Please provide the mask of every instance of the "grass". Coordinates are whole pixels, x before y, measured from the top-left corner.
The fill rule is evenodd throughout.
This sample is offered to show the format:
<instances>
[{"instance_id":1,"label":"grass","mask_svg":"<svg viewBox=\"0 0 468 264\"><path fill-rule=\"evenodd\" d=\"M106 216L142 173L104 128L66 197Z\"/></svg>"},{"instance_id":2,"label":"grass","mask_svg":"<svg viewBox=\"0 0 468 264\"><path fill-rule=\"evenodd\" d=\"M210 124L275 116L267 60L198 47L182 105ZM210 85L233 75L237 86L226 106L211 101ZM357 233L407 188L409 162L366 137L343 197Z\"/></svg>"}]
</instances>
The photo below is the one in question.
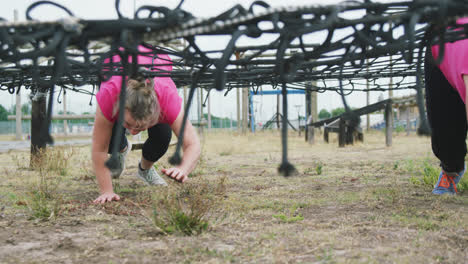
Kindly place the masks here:
<instances>
[{"instance_id":1,"label":"grass","mask_svg":"<svg viewBox=\"0 0 468 264\"><path fill-rule=\"evenodd\" d=\"M50 149L40 151L31 161L31 165L34 169L36 181L30 184L24 196L25 201L30 213L32 219L47 220L55 219L59 216L63 203L63 196L58 190L60 185L64 178L69 173L70 159L74 153L73 147L69 149L61 148L48 148Z\"/></svg>"},{"instance_id":2,"label":"grass","mask_svg":"<svg viewBox=\"0 0 468 264\"><path fill-rule=\"evenodd\" d=\"M463 230L468 230L468 193L460 191L459 195L448 197L431 195L432 186L423 182L425 177L430 179L431 167L437 171L437 159L430 154L430 140L424 137L395 135L392 147L386 147L383 135L379 133L366 133L364 142L340 149L335 138L328 144L317 138L315 145L306 144L296 133L290 133L288 158L303 174L285 178L276 173L281 157L280 135L275 130L242 136L235 133L207 133L203 145L203 157L194 175L184 184L177 183L164 176L169 184L168 188L147 186L134 176L142 152L133 150L128 156L127 168L114 186L121 198L119 202L100 204L91 203L100 194L91 169L89 145L61 151L68 161L65 170L56 169L62 165L43 166L43 171L29 168L29 156L27 152L0 153L0 235L6 238L0 242L1 262L58 263L65 259L72 263L104 262L115 263L137 263L150 261L157 263L431 263L438 261L446 263L464 263L466 256L462 254L468 246ZM164 168L174 149L172 145L169 153L157 163Z\"/></svg>"},{"instance_id":3,"label":"grass","mask_svg":"<svg viewBox=\"0 0 468 264\"><path fill-rule=\"evenodd\" d=\"M194 235L199 234L208 229L211 219L213 211L218 207L223 195L225 191L225 178L220 178L217 184L213 185L201 179L194 183L185 184L178 188L169 188L155 193L152 218L154 225L167 234L178 233L186 235Z\"/></svg>"},{"instance_id":4,"label":"grass","mask_svg":"<svg viewBox=\"0 0 468 264\"><path fill-rule=\"evenodd\" d=\"M440 171L440 167L433 164L427 157L418 163L411 160L407 162L409 165L407 170L413 174L409 179L410 183L415 185L424 186L429 188L433 188L437 182L439 177ZM468 190L468 177L465 175L457 185L458 192L463 192Z\"/></svg>"}]
</instances>

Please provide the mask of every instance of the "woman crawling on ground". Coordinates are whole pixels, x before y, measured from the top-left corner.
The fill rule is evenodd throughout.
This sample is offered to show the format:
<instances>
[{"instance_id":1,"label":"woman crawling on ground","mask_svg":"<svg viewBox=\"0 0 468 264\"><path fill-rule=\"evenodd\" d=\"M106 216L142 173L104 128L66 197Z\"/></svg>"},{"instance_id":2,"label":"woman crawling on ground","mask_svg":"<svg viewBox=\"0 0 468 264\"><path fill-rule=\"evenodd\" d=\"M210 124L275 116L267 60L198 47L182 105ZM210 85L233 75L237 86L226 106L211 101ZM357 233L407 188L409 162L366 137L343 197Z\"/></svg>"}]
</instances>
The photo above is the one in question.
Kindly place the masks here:
<instances>
[{"instance_id":1,"label":"woman crawling on ground","mask_svg":"<svg viewBox=\"0 0 468 264\"><path fill-rule=\"evenodd\" d=\"M178 137L183 121L182 99L178 94L174 83L169 77L142 78L128 79L127 83L123 125L133 136L146 129L148 133L148 139L143 143L142 156L139 162L136 176L149 185L167 185L164 179L160 177L152 165L157 161L167 152L173 131ZM113 139L117 129L118 105L122 76L113 76L107 81L101 83L99 91L96 95L98 106L96 110L92 141L92 161L101 194L93 203L103 203L121 199L118 194L114 193L111 178L118 178L125 168L125 158L131 149L131 143L125 138L125 129L121 129L119 152L119 167L114 170L110 170L104 165L114 144ZM183 158L180 165L160 171L178 182L185 182L197 164L200 153L200 143L197 135L191 123L187 120L184 133L183 146ZM172 71L172 66L167 64L170 60L169 56L160 54L153 56L138 56L138 63L149 65L165 65L157 66L155 70ZM143 52L150 52L146 48L138 47ZM115 56L113 62L119 62L119 57Z\"/></svg>"}]
</instances>

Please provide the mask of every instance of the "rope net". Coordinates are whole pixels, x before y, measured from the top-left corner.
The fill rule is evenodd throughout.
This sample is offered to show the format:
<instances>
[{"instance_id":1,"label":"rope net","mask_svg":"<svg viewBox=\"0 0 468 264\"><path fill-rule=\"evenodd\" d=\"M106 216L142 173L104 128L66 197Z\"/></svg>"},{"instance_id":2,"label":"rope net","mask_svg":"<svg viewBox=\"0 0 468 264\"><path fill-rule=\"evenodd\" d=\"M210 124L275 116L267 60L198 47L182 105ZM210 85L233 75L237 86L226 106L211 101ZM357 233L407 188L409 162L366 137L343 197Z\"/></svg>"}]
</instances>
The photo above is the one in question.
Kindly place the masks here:
<instances>
[{"instance_id":1,"label":"rope net","mask_svg":"<svg viewBox=\"0 0 468 264\"><path fill-rule=\"evenodd\" d=\"M341 95L346 112L345 117L356 127L359 123L359 116L348 107L345 96L355 91L378 91L412 89L417 91L418 105L421 115L420 134L430 133L424 112L422 66L424 50L428 45L441 44L466 38L468 25L455 25L456 18L461 17L468 11L468 0L421 0L380 3L368 1L350 1L328 6L309 5L272 8L266 2L256 1L247 9L238 4L215 17L198 18L183 9L183 0L174 10L161 6L140 6L131 20L120 13L120 0L115 0L118 18L114 20L87 20L76 18L68 8L51 1L38 1L29 6L26 11L27 22L10 22L0 18L0 89L13 94L23 87L31 90L32 94L49 92L52 96L54 86L94 96L101 81L106 80L113 75L154 77L159 76L171 77L178 87L190 86L189 100L185 110L185 121L193 98L194 90L198 88L230 91L237 88L249 88L255 92L264 85L283 90L283 109L287 109L286 89L299 89L318 92L335 91ZM56 21L38 21L31 16L31 12L40 5L51 5L66 12L70 17ZM284 114L282 135L283 157L279 170L283 175L290 175L295 169L287 160L287 110ZM130 57L141 56L150 56L154 59L155 54L168 54L173 62L147 65L128 62ZM215 38L223 35L229 39L223 47L213 50L205 50L197 44L197 38ZM176 150L171 160L174 164L181 161L180 151L183 134L183 128ZM170 63L173 67L172 71L150 71L152 67L164 66ZM51 142L48 126L44 126L41 130L44 140ZM379 78L396 78L392 85L380 83ZM108 162L109 167L116 166L116 149ZM125 89L121 89L120 103L123 107ZM120 62L108 61L114 55L120 56ZM138 45L148 48L149 52L139 52ZM52 104L49 102L48 117L50 121ZM442 47L438 61L444 59ZM370 88L365 87L366 79L370 84ZM77 88L89 84L91 88ZM123 121L123 111L118 122Z\"/></svg>"}]
</instances>

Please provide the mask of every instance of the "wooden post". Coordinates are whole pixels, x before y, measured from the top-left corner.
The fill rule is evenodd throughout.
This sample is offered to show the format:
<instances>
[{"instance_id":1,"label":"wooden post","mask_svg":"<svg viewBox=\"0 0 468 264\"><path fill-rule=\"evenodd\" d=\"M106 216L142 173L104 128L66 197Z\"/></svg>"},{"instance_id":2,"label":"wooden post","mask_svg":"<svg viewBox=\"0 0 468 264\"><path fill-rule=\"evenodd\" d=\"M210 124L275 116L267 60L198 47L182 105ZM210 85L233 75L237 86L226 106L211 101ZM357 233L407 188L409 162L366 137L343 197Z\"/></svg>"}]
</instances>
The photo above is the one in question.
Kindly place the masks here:
<instances>
[{"instance_id":1,"label":"wooden post","mask_svg":"<svg viewBox=\"0 0 468 264\"><path fill-rule=\"evenodd\" d=\"M326 127L324 127L324 141L328 143L329 143L329 129Z\"/></svg>"},{"instance_id":2,"label":"wooden post","mask_svg":"<svg viewBox=\"0 0 468 264\"><path fill-rule=\"evenodd\" d=\"M408 105L406 108L406 135L409 135L410 133L411 126L410 117L410 111L411 107Z\"/></svg>"},{"instance_id":3,"label":"wooden post","mask_svg":"<svg viewBox=\"0 0 468 264\"><path fill-rule=\"evenodd\" d=\"M318 120L318 103L317 92L313 91L311 93L311 102L310 100L311 106L311 112L312 120Z\"/></svg>"},{"instance_id":4,"label":"wooden post","mask_svg":"<svg viewBox=\"0 0 468 264\"><path fill-rule=\"evenodd\" d=\"M346 124L344 119L340 118L339 123L339 136L338 134L339 142L339 147L343 147L345 146L346 138Z\"/></svg>"},{"instance_id":5,"label":"wooden post","mask_svg":"<svg viewBox=\"0 0 468 264\"><path fill-rule=\"evenodd\" d=\"M346 144L353 144L354 142L353 133L354 135L354 129L350 126L347 123L346 128Z\"/></svg>"},{"instance_id":6,"label":"wooden post","mask_svg":"<svg viewBox=\"0 0 468 264\"><path fill-rule=\"evenodd\" d=\"M392 139L393 125L391 121L393 115L392 106L391 102L390 102L386 104L385 111L386 132L386 146L388 147L392 146Z\"/></svg>"},{"instance_id":7,"label":"wooden post","mask_svg":"<svg viewBox=\"0 0 468 264\"><path fill-rule=\"evenodd\" d=\"M308 133L308 143L310 144L314 144L315 142L315 133L314 129L315 130L313 126L309 125L306 122L306 136ZM311 120L312 122L314 121L312 120Z\"/></svg>"},{"instance_id":8,"label":"wooden post","mask_svg":"<svg viewBox=\"0 0 468 264\"><path fill-rule=\"evenodd\" d=\"M41 139L41 131L43 124L46 120L46 93L41 92L37 91L32 100L31 119L31 149L30 166L34 167L40 159L40 155L46 147L46 142Z\"/></svg>"}]
</instances>

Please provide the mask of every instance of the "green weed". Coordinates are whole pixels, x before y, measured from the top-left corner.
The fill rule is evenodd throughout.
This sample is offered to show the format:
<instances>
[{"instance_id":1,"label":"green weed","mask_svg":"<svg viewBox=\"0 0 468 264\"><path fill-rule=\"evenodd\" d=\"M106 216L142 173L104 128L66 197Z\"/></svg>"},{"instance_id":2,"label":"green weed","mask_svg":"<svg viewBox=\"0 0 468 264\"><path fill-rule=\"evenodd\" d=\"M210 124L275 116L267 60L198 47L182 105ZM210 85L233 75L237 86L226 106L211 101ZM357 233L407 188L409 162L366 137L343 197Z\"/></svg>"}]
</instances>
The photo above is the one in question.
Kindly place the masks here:
<instances>
[{"instance_id":1,"label":"green weed","mask_svg":"<svg viewBox=\"0 0 468 264\"><path fill-rule=\"evenodd\" d=\"M439 169L431 165L428 161L424 161L423 163L422 172L423 178L422 180L424 184L432 187L437 183L439 175Z\"/></svg>"},{"instance_id":2,"label":"green weed","mask_svg":"<svg viewBox=\"0 0 468 264\"><path fill-rule=\"evenodd\" d=\"M50 149L42 150L35 156L31 158L31 166L35 169L38 176L35 182L30 185L25 195L26 204L31 214L31 219L47 220L54 219L58 216L63 204L63 198L58 190L59 186L62 181L64 176L68 174L69 160L74 153L73 149L67 151L63 148Z\"/></svg>"},{"instance_id":3,"label":"green weed","mask_svg":"<svg viewBox=\"0 0 468 264\"><path fill-rule=\"evenodd\" d=\"M303 216L299 215L298 216L294 216L290 217L283 214L276 214L278 215L273 215L273 217L278 219L282 222L287 223L293 223L295 222L304 220Z\"/></svg>"},{"instance_id":4,"label":"green weed","mask_svg":"<svg viewBox=\"0 0 468 264\"><path fill-rule=\"evenodd\" d=\"M323 165L320 161L316 166L316 171L317 175L321 175L322 173L322 169Z\"/></svg>"},{"instance_id":5,"label":"green weed","mask_svg":"<svg viewBox=\"0 0 468 264\"><path fill-rule=\"evenodd\" d=\"M297 212L298 208L302 208L305 206L302 204L295 204L290 208L288 213L286 214L283 213L279 214L273 215L274 218L278 219L282 222L287 223L293 223L295 222L304 220L303 216L299 213Z\"/></svg>"},{"instance_id":6,"label":"green weed","mask_svg":"<svg viewBox=\"0 0 468 264\"><path fill-rule=\"evenodd\" d=\"M415 185L421 185L422 183L422 181L418 178L414 176L411 176L409 180L410 182L411 183Z\"/></svg>"},{"instance_id":7,"label":"green weed","mask_svg":"<svg viewBox=\"0 0 468 264\"><path fill-rule=\"evenodd\" d=\"M58 193L58 187L61 181L61 176L56 174L50 173L40 168L38 179L39 178L37 182L32 184L27 192L25 198L26 204L30 211L32 219L49 220L58 216L63 202L62 196Z\"/></svg>"},{"instance_id":8,"label":"green weed","mask_svg":"<svg viewBox=\"0 0 468 264\"><path fill-rule=\"evenodd\" d=\"M460 181L457 185L457 187L458 191L462 192L468 190L468 176L465 175Z\"/></svg>"},{"instance_id":9,"label":"green weed","mask_svg":"<svg viewBox=\"0 0 468 264\"><path fill-rule=\"evenodd\" d=\"M164 190L159 190L155 193L152 218L153 222L159 229L168 234L175 233L179 233L187 235L194 235L199 234L208 229L210 221L213 212L219 205L224 196L225 190L225 178L220 178L218 182L214 186L208 182L201 180L194 182L185 183L178 188L169 187Z\"/></svg>"},{"instance_id":10,"label":"green weed","mask_svg":"<svg viewBox=\"0 0 468 264\"><path fill-rule=\"evenodd\" d=\"M320 263L335 263L337 262L333 260L333 251L332 249L328 249L328 250L323 249L322 255L317 256L317 260L318 259Z\"/></svg>"},{"instance_id":11,"label":"green weed","mask_svg":"<svg viewBox=\"0 0 468 264\"><path fill-rule=\"evenodd\" d=\"M55 219L59 214L61 207L62 203L62 199L59 197L54 197L52 198L45 193L37 190L35 191L31 191L28 196L27 205L31 213L31 217L34 219L46 220Z\"/></svg>"}]
</instances>

